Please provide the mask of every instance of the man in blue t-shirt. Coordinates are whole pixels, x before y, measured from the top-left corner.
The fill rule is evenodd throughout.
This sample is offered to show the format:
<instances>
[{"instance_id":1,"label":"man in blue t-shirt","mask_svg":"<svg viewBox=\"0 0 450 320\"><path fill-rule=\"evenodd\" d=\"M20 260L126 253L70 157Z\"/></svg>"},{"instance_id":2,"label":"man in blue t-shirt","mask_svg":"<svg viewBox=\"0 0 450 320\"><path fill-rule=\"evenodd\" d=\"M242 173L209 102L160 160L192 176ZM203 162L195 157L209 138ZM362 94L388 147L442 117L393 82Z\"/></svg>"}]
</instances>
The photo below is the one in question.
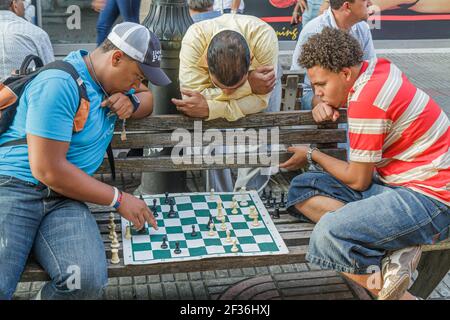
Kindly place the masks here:
<instances>
[{"instance_id":1,"label":"man in blue t-shirt","mask_svg":"<svg viewBox=\"0 0 450 320\"><path fill-rule=\"evenodd\" d=\"M65 59L75 68L84 84L90 104L84 128L78 132L73 132L75 117L78 113L79 97L77 84L69 74L60 70L47 70L42 72L27 85L21 98L14 121L8 131L0 136L0 144L27 137L27 145L21 145L0 147L0 253L0 299L8 299L12 297L28 257L31 252L53 280L43 287L38 297L44 299L92 299L99 298L107 284L107 263L102 240L95 220L84 202L88 202L115 207L120 215L130 221L140 230L146 222L156 228L155 219L144 201L101 182L91 177L102 163L106 149L112 138L116 119L141 118L151 115L153 107L152 93L141 83L145 78L156 85L166 85L171 82L160 68L161 47L157 38L146 28L138 24L126 22L116 26L102 45L91 53L80 51L70 53Z\"/></svg>"}]
</instances>

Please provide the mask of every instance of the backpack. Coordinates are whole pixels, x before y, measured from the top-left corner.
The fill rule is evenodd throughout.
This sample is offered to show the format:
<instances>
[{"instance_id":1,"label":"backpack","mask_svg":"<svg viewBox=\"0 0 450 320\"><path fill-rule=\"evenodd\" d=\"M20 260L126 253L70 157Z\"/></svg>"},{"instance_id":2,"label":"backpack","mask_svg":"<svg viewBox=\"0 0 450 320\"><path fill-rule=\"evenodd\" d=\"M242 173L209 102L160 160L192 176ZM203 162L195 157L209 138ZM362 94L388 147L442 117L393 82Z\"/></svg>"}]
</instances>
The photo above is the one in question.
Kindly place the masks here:
<instances>
[{"instance_id":1,"label":"backpack","mask_svg":"<svg viewBox=\"0 0 450 320\"><path fill-rule=\"evenodd\" d=\"M90 104L85 85L78 73L70 63L63 61L55 61L44 66L41 59L34 55L29 55L24 60L19 70L13 75L0 83L0 135L6 132L10 127L13 121L17 111L21 97L24 92L26 86L38 75L43 71L52 69L61 70L71 75L77 85L79 97L79 101L73 124L73 132L77 133L83 130L89 114ZM111 144L109 144L107 152L112 174L113 181L115 179L115 167ZM27 138L4 142L0 147L23 145L27 145ZM31 62L35 62L36 70L29 72L28 69Z\"/></svg>"}]
</instances>

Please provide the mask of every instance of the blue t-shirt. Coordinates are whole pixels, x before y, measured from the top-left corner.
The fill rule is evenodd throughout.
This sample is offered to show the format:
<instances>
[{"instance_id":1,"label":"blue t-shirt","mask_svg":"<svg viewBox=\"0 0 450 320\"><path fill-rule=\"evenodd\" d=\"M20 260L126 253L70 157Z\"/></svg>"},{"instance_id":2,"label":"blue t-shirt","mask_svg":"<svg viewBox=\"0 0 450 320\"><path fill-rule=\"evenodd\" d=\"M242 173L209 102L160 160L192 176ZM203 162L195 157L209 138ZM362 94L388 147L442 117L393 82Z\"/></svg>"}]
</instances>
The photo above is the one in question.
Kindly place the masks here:
<instances>
[{"instance_id":1,"label":"blue t-shirt","mask_svg":"<svg viewBox=\"0 0 450 320\"><path fill-rule=\"evenodd\" d=\"M116 116L106 117L110 109L100 106L104 96L102 90L91 77L82 56L88 55L86 51L76 51L69 54L64 60L72 64L85 84L90 102L89 114L83 130L77 133L73 133L73 122L79 103L79 97L77 85L69 74L60 70L48 70L41 73L27 85L21 98L14 121L8 131L0 136L0 144L9 141L24 138L29 134L58 141L71 142L67 154L67 160L88 174L93 175L103 161L106 149L112 138ZM28 145L19 145L21 146L0 147L0 175L12 176L25 181L37 184L38 182L31 173L28 157Z\"/></svg>"}]
</instances>

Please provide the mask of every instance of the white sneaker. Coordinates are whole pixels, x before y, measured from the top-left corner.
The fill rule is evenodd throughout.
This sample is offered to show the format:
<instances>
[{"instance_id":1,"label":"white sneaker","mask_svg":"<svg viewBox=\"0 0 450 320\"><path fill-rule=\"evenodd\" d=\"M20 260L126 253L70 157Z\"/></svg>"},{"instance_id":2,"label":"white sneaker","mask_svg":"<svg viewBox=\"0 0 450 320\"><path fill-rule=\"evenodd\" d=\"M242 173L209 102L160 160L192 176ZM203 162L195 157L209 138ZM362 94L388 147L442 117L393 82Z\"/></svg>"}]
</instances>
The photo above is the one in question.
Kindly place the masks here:
<instances>
[{"instance_id":1,"label":"white sneaker","mask_svg":"<svg viewBox=\"0 0 450 320\"><path fill-rule=\"evenodd\" d=\"M409 288L412 281L412 277L420 260L421 254L421 250L420 246L415 246L395 251L387 255L382 261L382 265L383 287L378 296L378 300L399 300Z\"/></svg>"}]
</instances>

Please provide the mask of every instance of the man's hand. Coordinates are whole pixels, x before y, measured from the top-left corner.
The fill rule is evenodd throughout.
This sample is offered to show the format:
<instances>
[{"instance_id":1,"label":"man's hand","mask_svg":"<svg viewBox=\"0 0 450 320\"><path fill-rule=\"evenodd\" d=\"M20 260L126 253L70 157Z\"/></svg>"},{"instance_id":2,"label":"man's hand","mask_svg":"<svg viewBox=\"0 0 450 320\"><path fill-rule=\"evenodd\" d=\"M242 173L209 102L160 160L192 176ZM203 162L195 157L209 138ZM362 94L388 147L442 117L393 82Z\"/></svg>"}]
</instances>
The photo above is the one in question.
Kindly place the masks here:
<instances>
[{"instance_id":1,"label":"man's hand","mask_svg":"<svg viewBox=\"0 0 450 320\"><path fill-rule=\"evenodd\" d=\"M195 118L209 118L209 107L207 101L203 95L198 92L193 91L184 89L180 89L183 96L182 100L172 98L172 102L177 106L177 110L190 117Z\"/></svg>"},{"instance_id":2,"label":"man's hand","mask_svg":"<svg viewBox=\"0 0 450 320\"><path fill-rule=\"evenodd\" d=\"M145 222L146 222L156 230L158 229L156 221L153 214L144 201L137 198L130 194L123 192L123 196L121 204L118 209L119 214L134 225L137 230L141 229L145 226Z\"/></svg>"},{"instance_id":3,"label":"man's hand","mask_svg":"<svg viewBox=\"0 0 450 320\"><path fill-rule=\"evenodd\" d=\"M275 85L276 80L275 71L273 66L261 66L250 72L249 71L248 81L251 87L254 94L258 94L262 95L270 93L273 89Z\"/></svg>"},{"instance_id":4,"label":"man's hand","mask_svg":"<svg viewBox=\"0 0 450 320\"><path fill-rule=\"evenodd\" d=\"M319 15L323 14L329 7L330 6L329 1L323 1L322 4L319 9Z\"/></svg>"},{"instance_id":5,"label":"man's hand","mask_svg":"<svg viewBox=\"0 0 450 320\"><path fill-rule=\"evenodd\" d=\"M290 171L297 170L303 167L307 164L307 160L306 155L308 151L309 147L309 146L305 145L304 146L290 147L286 151L294 153L290 159L283 163L279 165L280 168L284 168L290 170Z\"/></svg>"},{"instance_id":6,"label":"man's hand","mask_svg":"<svg viewBox=\"0 0 450 320\"><path fill-rule=\"evenodd\" d=\"M338 119L340 115L338 111L334 108L323 102L321 102L315 106L312 111L312 113L314 120L318 123L330 120L334 122Z\"/></svg>"},{"instance_id":7,"label":"man's hand","mask_svg":"<svg viewBox=\"0 0 450 320\"><path fill-rule=\"evenodd\" d=\"M103 101L101 104L102 107L109 107L111 111L112 112L116 114L121 119L127 119L132 115L133 111L133 105L131 101L128 96L127 96L122 93L116 93L111 96Z\"/></svg>"}]
</instances>

